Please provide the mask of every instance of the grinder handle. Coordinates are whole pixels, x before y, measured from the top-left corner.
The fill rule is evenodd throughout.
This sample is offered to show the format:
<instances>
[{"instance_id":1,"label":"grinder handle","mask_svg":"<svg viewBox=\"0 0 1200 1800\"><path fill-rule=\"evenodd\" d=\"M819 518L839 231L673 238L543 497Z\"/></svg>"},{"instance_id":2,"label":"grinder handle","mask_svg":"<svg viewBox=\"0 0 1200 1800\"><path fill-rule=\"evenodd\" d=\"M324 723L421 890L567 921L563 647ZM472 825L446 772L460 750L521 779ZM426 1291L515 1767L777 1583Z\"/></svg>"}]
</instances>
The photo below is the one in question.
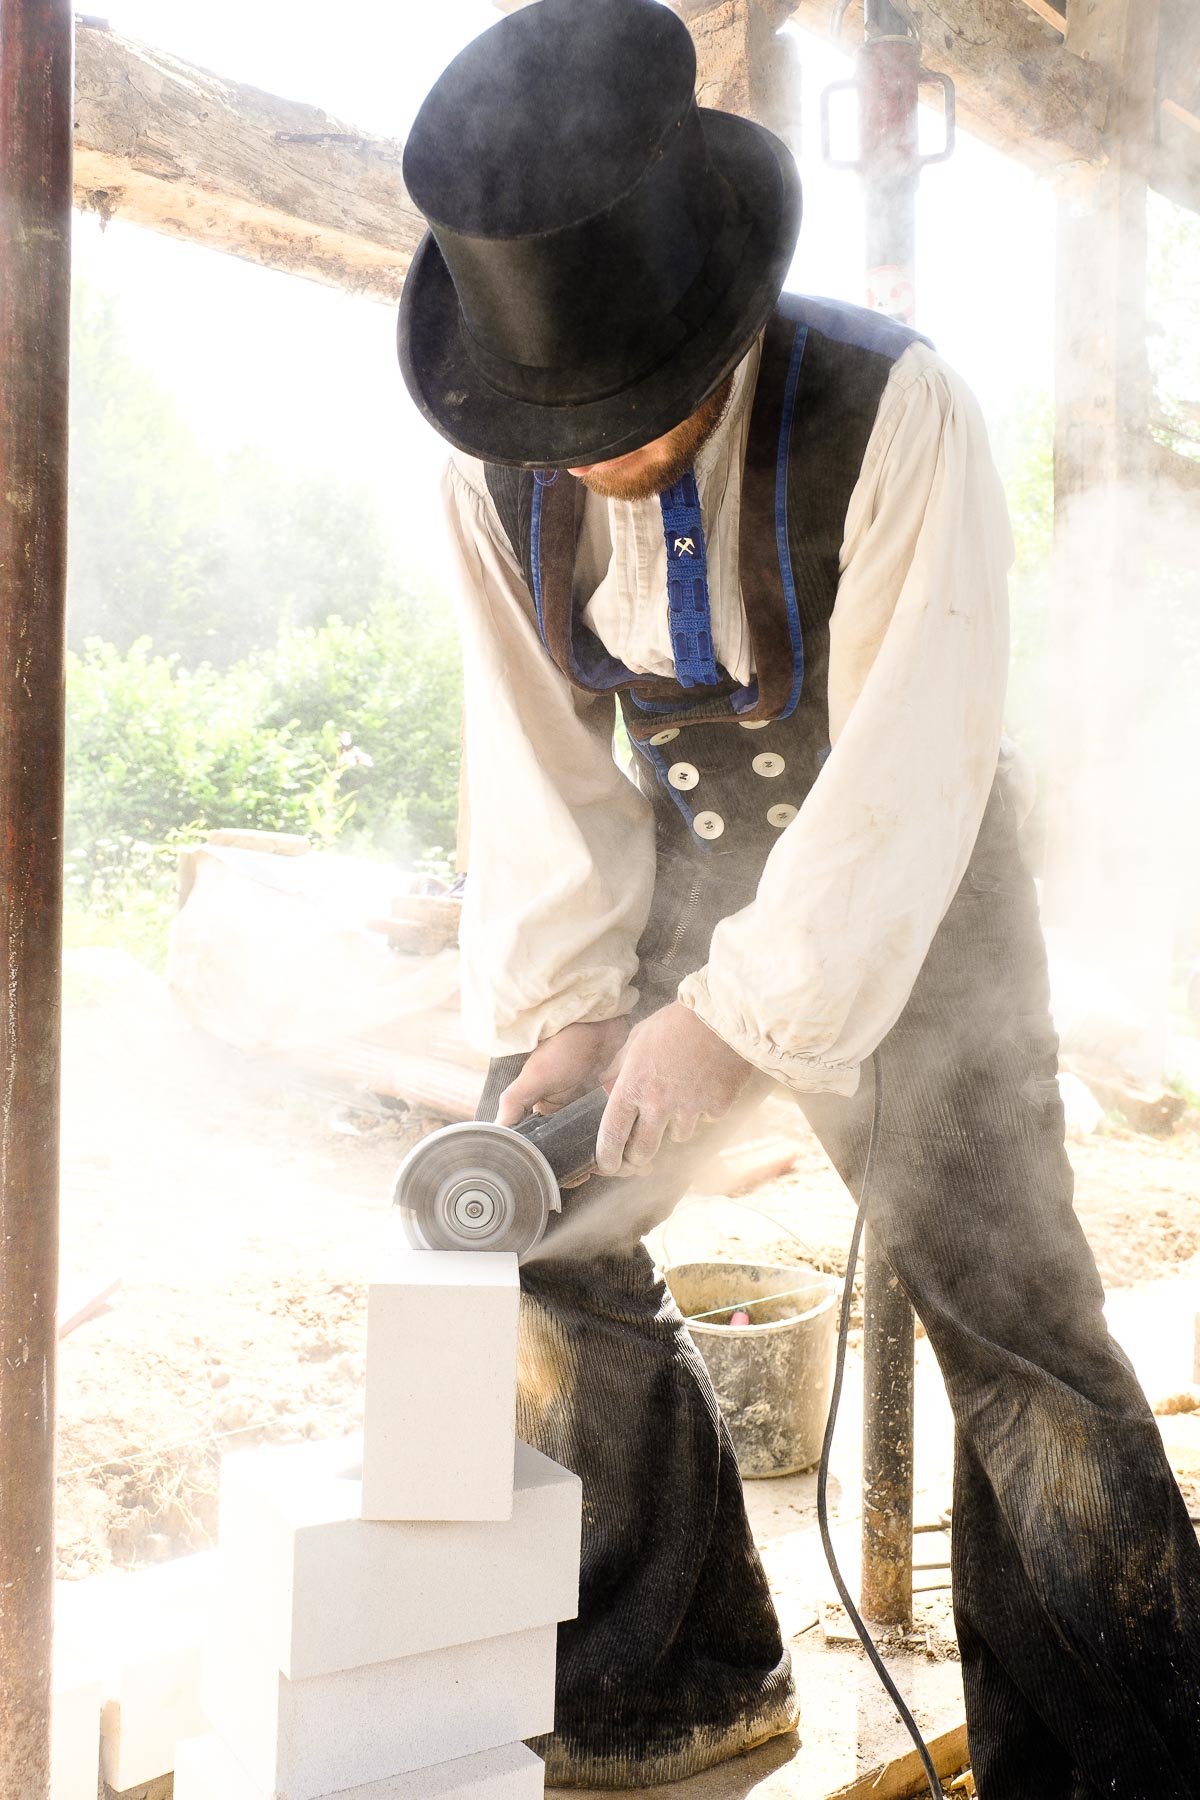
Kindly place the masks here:
<instances>
[{"instance_id":1,"label":"grinder handle","mask_svg":"<svg viewBox=\"0 0 1200 1800\"><path fill-rule=\"evenodd\" d=\"M535 1145L545 1157L560 1185L594 1169L597 1133L609 1096L601 1086L553 1114L532 1116L514 1129Z\"/></svg>"}]
</instances>

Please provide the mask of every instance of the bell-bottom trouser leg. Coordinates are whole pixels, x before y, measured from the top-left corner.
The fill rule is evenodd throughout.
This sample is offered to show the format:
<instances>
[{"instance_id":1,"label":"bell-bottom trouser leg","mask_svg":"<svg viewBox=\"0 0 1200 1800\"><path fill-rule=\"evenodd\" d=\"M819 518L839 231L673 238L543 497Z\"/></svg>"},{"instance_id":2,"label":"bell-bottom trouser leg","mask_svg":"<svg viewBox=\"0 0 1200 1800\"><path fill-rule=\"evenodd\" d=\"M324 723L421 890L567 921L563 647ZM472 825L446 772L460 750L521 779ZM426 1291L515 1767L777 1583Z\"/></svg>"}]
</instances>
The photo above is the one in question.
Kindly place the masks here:
<instances>
[{"instance_id":1,"label":"bell-bottom trouser leg","mask_svg":"<svg viewBox=\"0 0 1200 1800\"><path fill-rule=\"evenodd\" d=\"M674 1207L699 1161L735 1130L747 1104L697 1145L669 1152L646 1179L592 1180L565 1195L563 1218L553 1221L539 1254L524 1263L517 1432L544 1453L578 1473L583 1481L583 1541L579 1615L559 1628L555 1731L532 1745L546 1759L548 1785L634 1789L683 1778L791 1729L797 1715L790 1663L746 1516L735 1454L701 1357L639 1237ZM509 1058L490 1078L480 1113L488 1117L516 1065Z\"/></svg>"},{"instance_id":2,"label":"bell-bottom trouser leg","mask_svg":"<svg viewBox=\"0 0 1200 1800\"><path fill-rule=\"evenodd\" d=\"M1073 1208L1044 956L1032 883L1021 867L1003 811L993 816L904 1012L881 1051L884 1091L880 1152L869 1200L871 1225L922 1320L944 1376L956 1424L951 1573L974 1771L981 1800L1196 1800L1200 1793L1200 1552L1152 1414L1123 1353L1106 1331L1101 1280ZM836 1167L857 1191L869 1125L870 1083L850 1102L811 1096L802 1105Z\"/></svg>"},{"instance_id":3,"label":"bell-bottom trouser leg","mask_svg":"<svg viewBox=\"0 0 1200 1800\"><path fill-rule=\"evenodd\" d=\"M923 1323L942 1370L957 1426L951 1571L972 1757L982 1800L1200 1800L1200 1552L1145 1398L1103 1321L1101 1281L1073 1209L1037 905L1001 794L993 800L967 876L944 921L903 1014L881 1048L884 1105L869 1217ZM551 1783L630 1787L683 1777L788 1727L793 1705L788 1662L745 1516L735 1461L701 1361L637 1237L668 1210L688 1182L690 1155L664 1159L645 1182L588 1182L522 1275L525 1295L520 1423L522 1434L584 1478L584 1558L579 1619L561 1630L557 1727L542 1749ZM853 1100L805 1095L803 1109L851 1190L857 1192L870 1127L871 1076Z\"/></svg>"}]
</instances>

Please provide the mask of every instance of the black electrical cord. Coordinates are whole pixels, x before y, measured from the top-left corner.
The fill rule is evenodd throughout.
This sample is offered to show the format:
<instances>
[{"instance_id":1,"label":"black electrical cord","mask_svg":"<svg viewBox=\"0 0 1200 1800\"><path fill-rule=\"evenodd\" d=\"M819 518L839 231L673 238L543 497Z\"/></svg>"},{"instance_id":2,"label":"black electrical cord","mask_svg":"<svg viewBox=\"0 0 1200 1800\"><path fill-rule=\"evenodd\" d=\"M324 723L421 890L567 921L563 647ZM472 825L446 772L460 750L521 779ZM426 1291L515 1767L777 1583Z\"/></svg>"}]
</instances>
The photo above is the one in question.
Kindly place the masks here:
<instances>
[{"instance_id":1,"label":"black electrical cord","mask_svg":"<svg viewBox=\"0 0 1200 1800\"><path fill-rule=\"evenodd\" d=\"M880 1139L883 1101L883 1082L880 1056L877 1050L872 1058L874 1085L873 1109L869 1140L841 1303L833 1387L818 1471L817 1496L818 1519L823 1550L841 1602L880 1680L913 1741L928 1780L931 1800L947 1800L928 1748L913 1717L898 1690L853 1601L836 1559L829 1526L827 1492L830 1460L844 1378L848 1327L852 1304L854 1281L868 1208L872 1167Z\"/></svg>"}]
</instances>

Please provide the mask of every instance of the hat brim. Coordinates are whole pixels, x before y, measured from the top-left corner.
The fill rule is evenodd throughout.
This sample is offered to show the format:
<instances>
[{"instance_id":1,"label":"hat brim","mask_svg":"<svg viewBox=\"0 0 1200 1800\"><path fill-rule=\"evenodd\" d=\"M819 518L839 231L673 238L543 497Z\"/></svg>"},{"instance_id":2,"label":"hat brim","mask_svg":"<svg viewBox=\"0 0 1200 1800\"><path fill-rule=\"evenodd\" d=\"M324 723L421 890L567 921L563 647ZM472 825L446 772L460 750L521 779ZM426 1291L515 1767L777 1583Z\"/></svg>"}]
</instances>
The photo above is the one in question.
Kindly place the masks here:
<instances>
[{"instance_id":1,"label":"hat brim","mask_svg":"<svg viewBox=\"0 0 1200 1800\"><path fill-rule=\"evenodd\" d=\"M489 385L468 353L461 311L449 271L430 232L422 240L406 278L398 325L398 352L404 379L420 411L453 447L483 460L527 468L576 466L616 458L645 446L689 417L744 355L776 304L793 254L801 216L801 187L793 156L771 132L737 115L700 108L712 165L736 189L749 231L733 279L697 332L667 361L612 398L573 405L540 405L512 398Z\"/></svg>"}]
</instances>

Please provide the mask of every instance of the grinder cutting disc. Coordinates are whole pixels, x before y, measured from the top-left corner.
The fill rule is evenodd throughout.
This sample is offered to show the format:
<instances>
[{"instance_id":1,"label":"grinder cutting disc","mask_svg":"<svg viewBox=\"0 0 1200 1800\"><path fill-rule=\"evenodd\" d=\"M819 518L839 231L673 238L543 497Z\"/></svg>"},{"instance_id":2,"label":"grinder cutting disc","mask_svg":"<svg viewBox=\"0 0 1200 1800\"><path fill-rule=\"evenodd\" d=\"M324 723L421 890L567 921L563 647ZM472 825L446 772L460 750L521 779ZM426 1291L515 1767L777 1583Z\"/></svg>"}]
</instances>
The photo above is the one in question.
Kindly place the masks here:
<instances>
[{"instance_id":1,"label":"grinder cutting disc","mask_svg":"<svg viewBox=\"0 0 1200 1800\"><path fill-rule=\"evenodd\" d=\"M525 1255L541 1240L551 1212L561 1210L561 1196L554 1172L540 1149L513 1130L483 1121L448 1125L416 1145L401 1164L393 1187L393 1203L400 1208L405 1235L414 1248L502 1251Z\"/></svg>"}]
</instances>

